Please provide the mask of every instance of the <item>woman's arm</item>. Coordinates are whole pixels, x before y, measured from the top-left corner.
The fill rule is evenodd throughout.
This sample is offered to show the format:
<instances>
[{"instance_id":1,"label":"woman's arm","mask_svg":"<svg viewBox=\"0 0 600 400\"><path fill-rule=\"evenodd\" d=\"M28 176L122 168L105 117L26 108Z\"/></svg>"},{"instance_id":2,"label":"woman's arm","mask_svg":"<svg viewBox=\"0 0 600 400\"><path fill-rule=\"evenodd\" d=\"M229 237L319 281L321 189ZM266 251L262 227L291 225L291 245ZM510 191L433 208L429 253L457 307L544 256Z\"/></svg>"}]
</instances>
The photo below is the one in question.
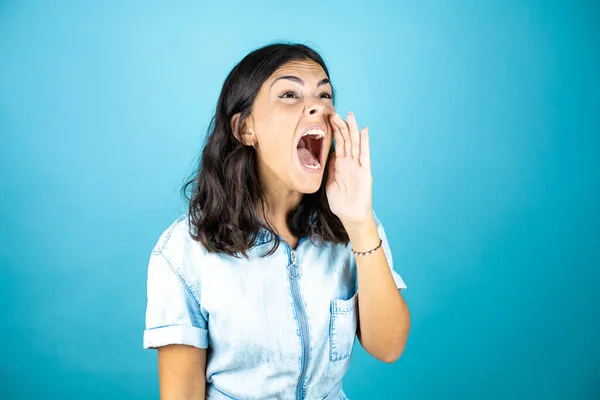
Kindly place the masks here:
<instances>
[{"instance_id":1,"label":"woman's arm","mask_svg":"<svg viewBox=\"0 0 600 400\"><path fill-rule=\"evenodd\" d=\"M365 256L355 256L358 272L358 305L359 325L357 331L358 339L365 350L376 358L389 363L396 361L403 352L407 340L410 324L410 316L408 308L393 279L383 248L379 248L375 253ZM365 226L349 231L352 247L359 251L365 251L373 248L380 242L375 221Z\"/></svg>"},{"instance_id":2,"label":"woman's arm","mask_svg":"<svg viewBox=\"0 0 600 400\"><path fill-rule=\"evenodd\" d=\"M360 252L366 252L376 247L380 239L372 207L372 176L368 128L359 129L354 114L348 113L348 124L337 114L331 114L330 121L336 141L335 152L330 155L326 192L331 211L340 219L349 237L353 250ZM379 249L373 253L365 256L355 256L358 273L358 304L359 326L356 331L365 350L378 359L391 363L400 357L406 344L410 323L410 317L408 308L396 285L383 248Z\"/></svg>"},{"instance_id":3,"label":"woman's arm","mask_svg":"<svg viewBox=\"0 0 600 400\"><path fill-rule=\"evenodd\" d=\"M161 400L205 400L206 349L202 349L187 345L174 344L160 347L158 349L158 361L160 396Z\"/></svg>"}]
</instances>

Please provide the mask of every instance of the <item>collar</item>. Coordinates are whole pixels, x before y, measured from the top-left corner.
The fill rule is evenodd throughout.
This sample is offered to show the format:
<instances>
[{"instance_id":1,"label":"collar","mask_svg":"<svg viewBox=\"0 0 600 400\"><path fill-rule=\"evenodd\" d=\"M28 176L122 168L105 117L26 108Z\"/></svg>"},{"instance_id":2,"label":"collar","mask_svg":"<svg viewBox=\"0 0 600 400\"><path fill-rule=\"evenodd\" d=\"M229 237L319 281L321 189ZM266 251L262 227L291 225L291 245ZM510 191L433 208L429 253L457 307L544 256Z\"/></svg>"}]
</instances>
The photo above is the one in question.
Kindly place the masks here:
<instances>
[{"instance_id":1,"label":"collar","mask_svg":"<svg viewBox=\"0 0 600 400\"><path fill-rule=\"evenodd\" d=\"M258 232L256 241L254 245L250 247L250 249L254 248L269 242L274 239L273 238L273 234L264 228L260 228L259 232Z\"/></svg>"}]
</instances>

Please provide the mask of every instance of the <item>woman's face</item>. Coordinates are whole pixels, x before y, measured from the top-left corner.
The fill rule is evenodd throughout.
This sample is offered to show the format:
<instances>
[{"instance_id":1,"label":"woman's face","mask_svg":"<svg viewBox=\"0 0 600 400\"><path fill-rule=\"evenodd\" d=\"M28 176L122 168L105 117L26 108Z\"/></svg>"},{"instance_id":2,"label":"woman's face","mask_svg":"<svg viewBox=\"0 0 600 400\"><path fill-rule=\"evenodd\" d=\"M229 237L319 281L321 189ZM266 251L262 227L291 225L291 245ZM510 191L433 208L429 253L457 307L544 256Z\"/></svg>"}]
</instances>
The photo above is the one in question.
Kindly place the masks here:
<instances>
[{"instance_id":1,"label":"woman's face","mask_svg":"<svg viewBox=\"0 0 600 400\"><path fill-rule=\"evenodd\" d=\"M324 168L332 141L332 129L328 117L335 112L332 101L332 88L325 72L320 65L310 60L290 62L282 66L263 84L254 102L252 112L247 121L246 134L255 133L246 138L246 143L251 144L253 139L257 149L258 168L262 184L267 184L272 189L304 193L315 193L322 183Z\"/></svg>"}]
</instances>

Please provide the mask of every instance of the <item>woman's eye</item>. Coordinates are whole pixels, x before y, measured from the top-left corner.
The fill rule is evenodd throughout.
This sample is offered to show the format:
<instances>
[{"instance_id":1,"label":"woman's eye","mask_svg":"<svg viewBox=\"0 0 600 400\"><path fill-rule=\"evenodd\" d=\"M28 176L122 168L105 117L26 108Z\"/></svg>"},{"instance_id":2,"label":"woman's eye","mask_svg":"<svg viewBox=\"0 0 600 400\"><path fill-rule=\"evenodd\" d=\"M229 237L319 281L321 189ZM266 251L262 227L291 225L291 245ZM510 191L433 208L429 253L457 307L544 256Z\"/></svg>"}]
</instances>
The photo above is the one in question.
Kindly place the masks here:
<instances>
[{"instance_id":1,"label":"woman's eye","mask_svg":"<svg viewBox=\"0 0 600 400\"><path fill-rule=\"evenodd\" d=\"M282 98L286 98L288 99L293 98L297 98L298 96L296 92L294 91L286 91L279 97Z\"/></svg>"},{"instance_id":2,"label":"woman's eye","mask_svg":"<svg viewBox=\"0 0 600 400\"><path fill-rule=\"evenodd\" d=\"M285 99L291 99L298 98L299 96L297 92L295 91L286 91L280 96L278 97ZM319 95L320 98L331 99L332 99L332 95L329 93L325 92Z\"/></svg>"}]
</instances>

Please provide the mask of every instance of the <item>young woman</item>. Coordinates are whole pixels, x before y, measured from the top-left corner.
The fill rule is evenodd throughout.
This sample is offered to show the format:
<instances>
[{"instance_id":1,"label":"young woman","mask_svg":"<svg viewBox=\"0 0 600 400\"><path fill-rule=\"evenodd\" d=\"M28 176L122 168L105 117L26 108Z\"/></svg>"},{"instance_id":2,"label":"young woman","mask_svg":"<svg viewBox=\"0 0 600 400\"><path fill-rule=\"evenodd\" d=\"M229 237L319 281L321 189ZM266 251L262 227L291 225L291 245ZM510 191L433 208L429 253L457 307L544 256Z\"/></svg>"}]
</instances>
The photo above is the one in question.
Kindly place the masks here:
<instances>
[{"instance_id":1,"label":"young woman","mask_svg":"<svg viewBox=\"0 0 600 400\"><path fill-rule=\"evenodd\" d=\"M143 348L157 348L160 392L162 399L346 399L341 382L348 367L356 335L367 352L385 362L394 362L403 351L409 330L409 312L399 290L407 286L393 269L391 253L384 230L372 209L372 185L368 129L360 130L351 112L346 121L335 113L333 89L325 63L315 51L301 44L272 44L252 52L232 69L223 86L196 176L183 189L193 188L188 211L163 232L150 256L148 270L146 324Z\"/></svg>"}]
</instances>

